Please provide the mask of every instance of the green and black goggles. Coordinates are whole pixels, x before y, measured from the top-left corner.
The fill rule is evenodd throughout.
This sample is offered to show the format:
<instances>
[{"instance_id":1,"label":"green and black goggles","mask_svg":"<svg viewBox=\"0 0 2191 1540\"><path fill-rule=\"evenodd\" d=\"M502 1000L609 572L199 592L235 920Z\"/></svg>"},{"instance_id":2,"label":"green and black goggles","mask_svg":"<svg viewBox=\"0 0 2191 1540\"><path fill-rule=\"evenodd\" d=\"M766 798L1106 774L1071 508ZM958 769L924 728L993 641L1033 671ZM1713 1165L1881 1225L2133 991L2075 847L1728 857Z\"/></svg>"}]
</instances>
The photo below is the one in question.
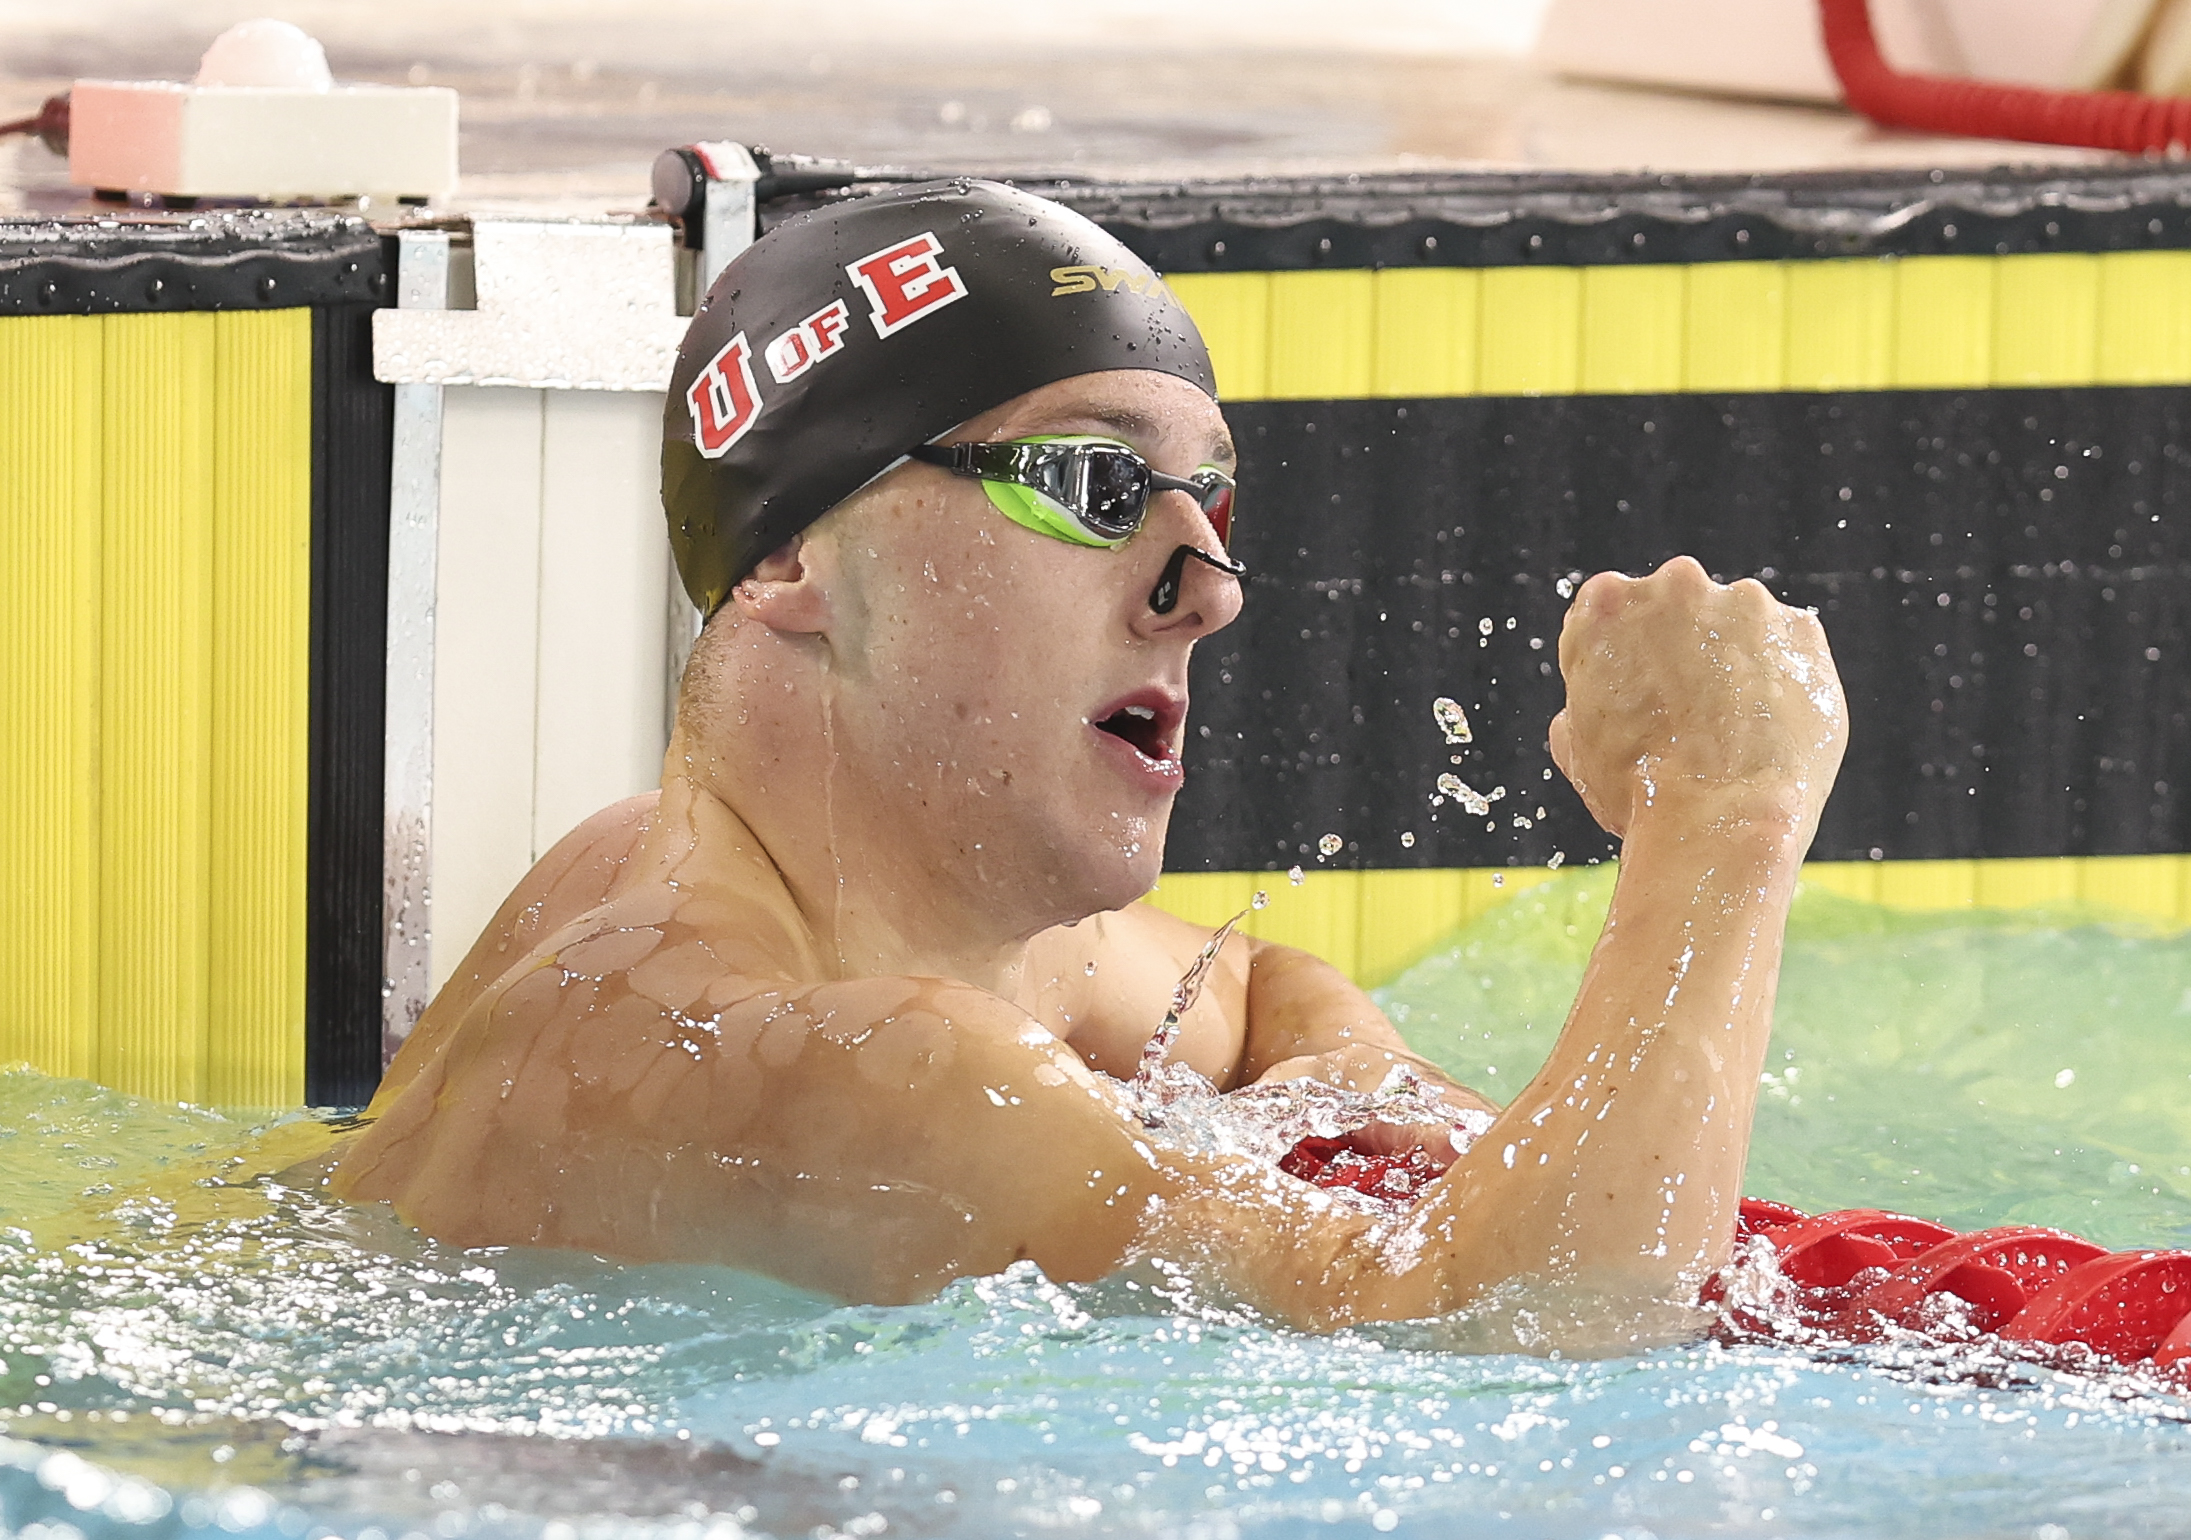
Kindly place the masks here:
<instances>
[{"instance_id":1,"label":"green and black goggles","mask_svg":"<svg viewBox=\"0 0 2191 1540\"><path fill-rule=\"evenodd\" d=\"M1157 472L1132 448L1108 439L1073 438L918 446L909 457L989 484L993 503L1018 523L1073 543L1116 548L1138 531L1145 520L1151 498L1159 492L1180 491L1192 497L1209 522L1221 546L1229 543L1235 490L1233 478L1213 466L1204 466L1187 478ZM1006 488L1031 491L1039 503L996 495Z\"/></svg>"}]
</instances>

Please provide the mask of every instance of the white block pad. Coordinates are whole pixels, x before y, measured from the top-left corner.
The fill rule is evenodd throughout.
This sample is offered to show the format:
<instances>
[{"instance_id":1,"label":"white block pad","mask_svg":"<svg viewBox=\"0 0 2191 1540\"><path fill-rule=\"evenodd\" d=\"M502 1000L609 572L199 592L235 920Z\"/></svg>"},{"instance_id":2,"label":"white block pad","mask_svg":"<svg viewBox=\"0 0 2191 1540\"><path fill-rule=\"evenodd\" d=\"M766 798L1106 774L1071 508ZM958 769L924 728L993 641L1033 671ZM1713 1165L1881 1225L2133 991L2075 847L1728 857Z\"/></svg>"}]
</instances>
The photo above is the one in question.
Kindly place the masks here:
<instances>
[{"instance_id":1,"label":"white block pad","mask_svg":"<svg viewBox=\"0 0 2191 1540\"><path fill-rule=\"evenodd\" d=\"M456 189L458 93L439 87L342 86L325 91L263 87L199 86L173 83L77 80L71 92L70 176L80 186L173 196L274 198L445 197Z\"/></svg>"},{"instance_id":2,"label":"white block pad","mask_svg":"<svg viewBox=\"0 0 2191 1540\"><path fill-rule=\"evenodd\" d=\"M520 385L535 388L656 392L665 391L687 322L675 309L674 258L668 226L655 223L559 222L478 217L472 225L477 303L475 310L383 309L374 314L374 370L381 382L456 385Z\"/></svg>"}]
</instances>

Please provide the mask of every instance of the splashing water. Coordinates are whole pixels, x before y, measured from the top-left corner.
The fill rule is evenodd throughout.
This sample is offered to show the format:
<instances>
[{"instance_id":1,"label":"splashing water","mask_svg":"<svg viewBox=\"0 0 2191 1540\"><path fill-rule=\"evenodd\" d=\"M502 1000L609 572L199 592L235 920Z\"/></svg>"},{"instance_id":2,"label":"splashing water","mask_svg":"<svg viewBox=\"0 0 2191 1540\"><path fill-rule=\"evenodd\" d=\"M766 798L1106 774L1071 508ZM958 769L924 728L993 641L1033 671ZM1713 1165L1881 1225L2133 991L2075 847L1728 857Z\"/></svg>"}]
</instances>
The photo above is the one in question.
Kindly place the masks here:
<instances>
[{"instance_id":1,"label":"splashing water","mask_svg":"<svg viewBox=\"0 0 2191 1540\"><path fill-rule=\"evenodd\" d=\"M1473 734L1471 725L1462 706L1452 698L1440 696L1433 701L1433 716L1448 745L1466 744L1472 742Z\"/></svg>"},{"instance_id":2,"label":"splashing water","mask_svg":"<svg viewBox=\"0 0 2191 1540\"><path fill-rule=\"evenodd\" d=\"M1480 816L1488 814L1492 803L1505 797L1506 789L1502 786L1495 787L1489 793L1480 792L1449 772L1439 775L1436 784L1439 792L1446 797L1459 802L1469 814Z\"/></svg>"},{"instance_id":3,"label":"splashing water","mask_svg":"<svg viewBox=\"0 0 2191 1540\"><path fill-rule=\"evenodd\" d=\"M1214 932L1175 987L1169 1008L1144 1047L1131 1086L1141 1106L1142 1120L1147 1127L1160 1126L1150 1120L1151 1098L1163 1099L1158 1089L1170 1075L1185 1067L1168 1064L1168 1055L1180 1032L1181 1018L1198 1001L1210 969L1223 946L1251 910L1261 906L1251 903L1250 908L1237 912Z\"/></svg>"},{"instance_id":4,"label":"splashing water","mask_svg":"<svg viewBox=\"0 0 2191 1540\"><path fill-rule=\"evenodd\" d=\"M1250 1157L1275 1165L1306 1138L1338 1139L1374 1124L1447 1126L1454 1151L1462 1154L1492 1122L1489 1112L1455 1110L1440 1099L1435 1088L1406 1064L1396 1064L1374 1092L1363 1093L1310 1078L1258 1083L1224 1094L1190 1066L1169 1059L1185 1014L1198 1001L1216 958L1241 921L1268 899L1260 891L1252 905L1229 918L1203 947L1176 985L1169 1008L1145 1045L1128 1090L1141 1123L1169 1145L1200 1154Z\"/></svg>"}]
</instances>

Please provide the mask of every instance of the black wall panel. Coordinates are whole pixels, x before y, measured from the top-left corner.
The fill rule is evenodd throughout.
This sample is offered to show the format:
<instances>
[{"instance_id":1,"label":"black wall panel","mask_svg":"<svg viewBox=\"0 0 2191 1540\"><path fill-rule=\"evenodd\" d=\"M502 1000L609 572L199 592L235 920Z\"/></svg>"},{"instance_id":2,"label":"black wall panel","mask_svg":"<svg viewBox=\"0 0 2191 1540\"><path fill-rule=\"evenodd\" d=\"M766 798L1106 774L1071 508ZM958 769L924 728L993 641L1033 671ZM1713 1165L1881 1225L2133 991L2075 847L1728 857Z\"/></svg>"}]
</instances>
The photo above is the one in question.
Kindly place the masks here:
<instances>
[{"instance_id":1,"label":"black wall panel","mask_svg":"<svg viewBox=\"0 0 2191 1540\"><path fill-rule=\"evenodd\" d=\"M1227 407L1244 460L1237 551L1254 567L1245 614L1198 653L1189 775L1168 847L1173 870L1280 868L1308 858L1325 832L1348 842L1334 866L1470 866L1585 859L1612 848L1549 765L1544 729L1564 697L1554 661L1564 582L1603 568L1640 572L1685 551L1723 578L1757 574L1785 600L1819 609L1851 697L1852 747L1813 854L1820 859L2047 856L2191 850L2185 631L2191 603L2190 389L2058 389L1245 403ZM1507 788L1488 820L1430 800L1447 770L1480 791ZM1460 699L1475 721L1475 744L1449 750L1430 715L1439 694Z\"/></svg>"}]
</instances>

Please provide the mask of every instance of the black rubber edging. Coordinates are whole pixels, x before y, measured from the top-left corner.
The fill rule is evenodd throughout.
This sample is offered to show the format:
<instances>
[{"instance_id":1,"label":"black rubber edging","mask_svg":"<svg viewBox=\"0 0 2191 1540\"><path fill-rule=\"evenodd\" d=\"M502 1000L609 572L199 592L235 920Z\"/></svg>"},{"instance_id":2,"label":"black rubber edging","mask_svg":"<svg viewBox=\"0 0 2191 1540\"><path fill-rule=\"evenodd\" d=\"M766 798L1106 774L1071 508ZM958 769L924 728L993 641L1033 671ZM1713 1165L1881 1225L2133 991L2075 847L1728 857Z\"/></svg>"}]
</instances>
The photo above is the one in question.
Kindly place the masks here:
<instances>
[{"instance_id":1,"label":"black rubber edging","mask_svg":"<svg viewBox=\"0 0 2191 1540\"><path fill-rule=\"evenodd\" d=\"M138 214L29 221L0 220L0 316L265 309L392 303L392 264L382 237L360 218L305 211L214 211L190 216Z\"/></svg>"},{"instance_id":2,"label":"black rubber edging","mask_svg":"<svg viewBox=\"0 0 2191 1540\"><path fill-rule=\"evenodd\" d=\"M371 304L317 306L313 314L313 410L310 711L305 1097L314 1106L358 1107L370 1099L382 1070L385 675L393 389L372 377Z\"/></svg>"},{"instance_id":3,"label":"black rubber edging","mask_svg":"<svg viewBox=\"0 0 2191 1540\"><path fill-rule=\"evenodd\" d=\"M1318 268L1582 266L1941 255L1995 255L2191 248L2191 174L2165 162L2124 159L2098 165L1726 176L1639 176L1438 172L1166 182L1095 182L1066 177L1020 177L1016 184L1076 209L1107 229L1160 272L1289 271ZM764 228L808 207L892 185L877 182L780 198L762 207Z\"/></svg>"}]
</instances>

